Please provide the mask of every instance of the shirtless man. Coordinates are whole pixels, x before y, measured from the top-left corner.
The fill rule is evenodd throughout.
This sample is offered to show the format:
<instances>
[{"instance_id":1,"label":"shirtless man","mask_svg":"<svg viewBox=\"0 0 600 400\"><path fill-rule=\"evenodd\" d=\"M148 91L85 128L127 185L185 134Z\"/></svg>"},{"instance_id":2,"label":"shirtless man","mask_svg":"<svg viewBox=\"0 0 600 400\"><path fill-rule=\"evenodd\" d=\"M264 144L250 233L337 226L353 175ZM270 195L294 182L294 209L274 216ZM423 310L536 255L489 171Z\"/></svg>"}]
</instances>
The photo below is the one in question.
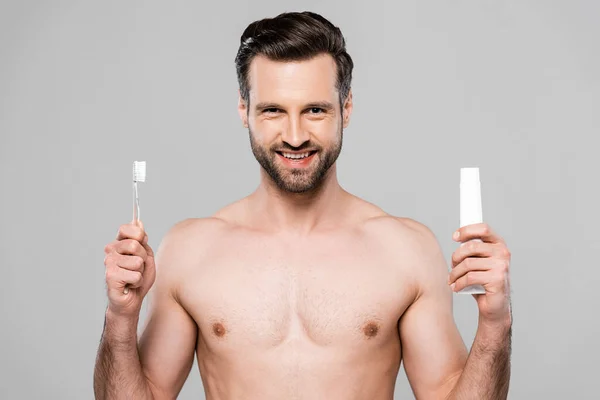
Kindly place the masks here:
<instances>
[{"instance_id":1,"label":"shirtless man","mask_svg":"<svg viewBox=\"0 0 600 400\"><path fill-rule=\"evenodd\" d=\"M511 322L508 271L510 255L503 240L484 223L461 228L457 243L479 238L484 241L456 247L450 274L433 232L414 220L392 216L342 189L336 178L336 161L341 148L343 127L348 126L352 109L350 85L352 65L340 31L316 13L291 13L251 24L244 33L236 62L240 84L239 115L249 131L252 150L261 167L261 183L254 193L226 207L210 218L188 219L175 224L163 238L155 257L142 223L121 225L117 239L105 247L108 306L94 374L94 390L98 399L176 399L190 372L196 354L207 400L270 399L391 400L402 360L412 389L417 399L506 399L509 383ZM480 311L476 337L469 354L453 321L452 294L470 284L483 284L487 294L475 296ZM138 342L137 327L142 301L152 286L147 321ZM125 295L124 286L132 287Z\"/></svg>"}]
</instances>

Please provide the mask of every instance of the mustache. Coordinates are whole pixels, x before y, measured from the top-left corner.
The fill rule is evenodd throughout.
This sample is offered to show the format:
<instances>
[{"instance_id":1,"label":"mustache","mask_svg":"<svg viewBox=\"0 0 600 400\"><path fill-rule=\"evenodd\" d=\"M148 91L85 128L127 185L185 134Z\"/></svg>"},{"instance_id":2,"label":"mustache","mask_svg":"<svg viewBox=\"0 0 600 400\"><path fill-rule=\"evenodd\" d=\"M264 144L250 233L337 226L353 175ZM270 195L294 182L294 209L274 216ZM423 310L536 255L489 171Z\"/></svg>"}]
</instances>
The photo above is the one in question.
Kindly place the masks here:
<instances>
[{"instance_id":1,"label":"mustache","mask_svg":"<svg viewBox=\"0 0 600 400\"><path fill-rule=\"evenodd\" d=\"M301 145L296 147L292 146L287 143L283 143L280 145L270 147L272 151L279 152L291 151L295 152L308 151L314 151L321 150L321 147L313 144L309 142L305 142Z\"/></svg>"}]
</instances>

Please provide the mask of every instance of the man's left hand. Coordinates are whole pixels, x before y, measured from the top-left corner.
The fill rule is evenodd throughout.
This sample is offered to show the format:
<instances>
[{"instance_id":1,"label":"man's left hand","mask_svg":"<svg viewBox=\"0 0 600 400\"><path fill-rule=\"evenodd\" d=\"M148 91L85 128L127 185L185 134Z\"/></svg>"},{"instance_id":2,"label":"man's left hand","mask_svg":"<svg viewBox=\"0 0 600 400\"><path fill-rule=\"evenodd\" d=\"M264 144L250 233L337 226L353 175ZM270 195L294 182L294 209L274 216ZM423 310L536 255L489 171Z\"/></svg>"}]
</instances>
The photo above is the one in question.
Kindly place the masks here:
<instances>
[{"instance_id":1,"label":"man's left hand","mask_svg":"<svg viewBox=\"0 0 600 400\"><path fill-rule=\"evenodd\" d=\"M482 285L487 293L473 295L478 303L480 321L493 324L511 322L510 301L510 287L509 270L511 255L503 239L499 236L485 223L463 226L453 234L453 240L462 243L452 255L452 270L449 275L449 283L456 293L469 285ZM472 239L480 239L481 241L472 241Z\"/></svg>"}]
</instances>

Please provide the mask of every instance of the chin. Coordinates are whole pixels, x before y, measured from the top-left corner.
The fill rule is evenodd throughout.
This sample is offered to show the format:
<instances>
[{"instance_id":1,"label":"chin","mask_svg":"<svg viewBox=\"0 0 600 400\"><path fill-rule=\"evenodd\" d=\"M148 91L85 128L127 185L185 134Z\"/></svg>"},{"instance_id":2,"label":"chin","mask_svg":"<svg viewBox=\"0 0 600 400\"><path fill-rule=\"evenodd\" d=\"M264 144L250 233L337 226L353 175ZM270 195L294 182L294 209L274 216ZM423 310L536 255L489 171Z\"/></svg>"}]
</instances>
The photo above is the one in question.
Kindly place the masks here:
<instances>
[{"instance_id":1,"label":"chin","mask_svg":"<svg viewBox=\"0 0 600 400\"><path fill-rule=\"evenodd\" d=\"M275 179L276 185L282 190L286 192L299 194L309 192L317 186L312 179L305 180L305 179L300 180L300 181L289 176L290 174L285 174L285 173L281 175L288 175L287 179L279 176L280 179Z\"/></svg>"}]
</instances>

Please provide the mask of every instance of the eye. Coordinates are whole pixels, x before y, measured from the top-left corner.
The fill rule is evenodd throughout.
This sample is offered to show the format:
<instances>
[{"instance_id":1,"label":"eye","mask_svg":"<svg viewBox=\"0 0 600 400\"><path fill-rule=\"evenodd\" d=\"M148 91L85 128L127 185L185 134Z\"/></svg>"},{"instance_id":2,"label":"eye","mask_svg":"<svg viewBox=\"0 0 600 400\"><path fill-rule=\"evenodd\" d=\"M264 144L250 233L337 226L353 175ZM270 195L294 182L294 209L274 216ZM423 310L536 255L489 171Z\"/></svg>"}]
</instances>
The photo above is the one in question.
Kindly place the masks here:
<instances>
[{"instance_id":1,"label":"eye","mask_svg":"<svg viewBox=\"0 0 600 400\"><path fill-rule=\"evenodd\" d=\"M317 107L314 107L309 109L313 114L318 114L324 112L325 110L321 108Z\"/></svg>"},{"instance_id":2,"label":"eye","mask_svg":"<svg viewBox=\"0 0 600 400\"><path fill-rule=\"evenodd\" d=\"M276 108L267 108L263 110L263 113L274 113L278 112L278 109Z\"/></svg>"}]
</instances>

